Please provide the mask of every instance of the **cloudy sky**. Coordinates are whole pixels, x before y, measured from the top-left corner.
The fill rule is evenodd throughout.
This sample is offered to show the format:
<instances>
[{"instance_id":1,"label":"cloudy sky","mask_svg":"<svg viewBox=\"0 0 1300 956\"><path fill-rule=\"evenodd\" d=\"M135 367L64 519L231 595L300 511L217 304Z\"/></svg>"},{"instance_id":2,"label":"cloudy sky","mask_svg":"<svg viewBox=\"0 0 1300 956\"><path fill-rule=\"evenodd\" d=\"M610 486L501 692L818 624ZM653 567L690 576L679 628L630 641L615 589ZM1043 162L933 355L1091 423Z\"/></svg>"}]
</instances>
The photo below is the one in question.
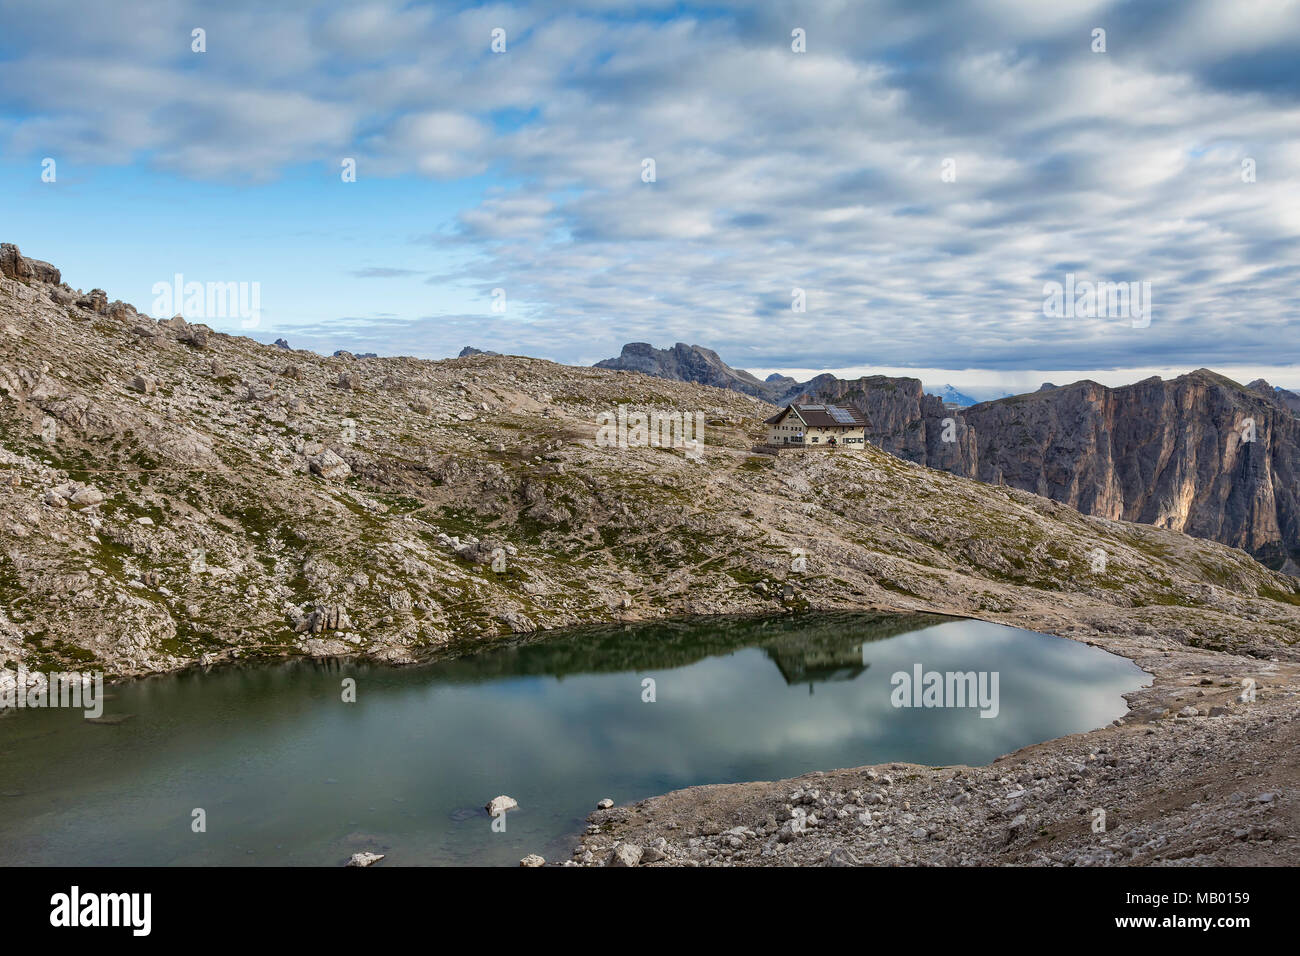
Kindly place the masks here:
<instances>
[{"instance_id":1,"label":"cloudy sky","mask_svg":"<svg viewBox=\"0 0 1300 956\"><path fill-rule=\"evenodd\" d=\"M927 382L986 392L1090 376L1114 383L1204 366L1300 388L1300 3L1287 0L1140 2L1009 0L685 4L613 2L466 5L389 2L0 2L0 239L62 267L67 282L152 308L156 282L259 282L262 311L253 336L305 347L444 357L465 345L586 364L616 354L626 341L699 343L750 370L913 370ZM1075 281L1150 282L1151 319L1044 315L1044 283ZM241 332L240 320L206 319L214 327ZM806 312L791 310L793 289L805 290ZM206 52L194 52L193 30L203 29ZM504 30L505 52L492 50L494 30ZM356 182L340 173L354 159Z\"/></svg>"}]
</instances>

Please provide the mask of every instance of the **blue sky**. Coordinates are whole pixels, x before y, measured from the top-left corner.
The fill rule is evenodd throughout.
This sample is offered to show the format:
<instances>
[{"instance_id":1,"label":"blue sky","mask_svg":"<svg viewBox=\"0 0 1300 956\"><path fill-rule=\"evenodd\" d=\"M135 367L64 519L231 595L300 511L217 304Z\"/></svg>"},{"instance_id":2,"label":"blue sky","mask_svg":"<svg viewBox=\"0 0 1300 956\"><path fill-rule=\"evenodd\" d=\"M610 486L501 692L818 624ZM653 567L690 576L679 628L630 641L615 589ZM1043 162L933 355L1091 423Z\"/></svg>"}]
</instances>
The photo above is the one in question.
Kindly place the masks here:
<instances>
[{"instance_id":1,"label":"blue sky","mask_svg":"<svg viewBox=\"0 0 1300 956\"><path fill-rule=\"evenodd\" d=\"M59 266L72 286L101 288L147 311L157 281L259 282L263 316L254 336L304 347L444 357L466 344L584 364L616 354L625 341L696 342L753 371L911 370L932 386L947 381L978 395L1089 376L1113 383L1205 366L1300 387L1300 4L1283 0L1113 2L1109 0L707 4L507 4L166 2L0 3L0 238ZM1149 281L1155 306L1148 326L1109 316L1063 319L1043 315L1043 284L1073 274L1092 281ZM340 162L356 159L357 182L341 182ZM806 290L807 312L790 311L793 288ZM56 160L57 181L41 182L42 159ZM207 52L191 51L192 29L205 29ZM504 289L506 312L492 312L492 289ZM793 29L806 32L806 53L791 50ZM506 52L492 52L492 30L505 30ZM644 158L656 160L656 182L642 181ZM1093 51L1095 28L1106 30L1106 52ZM1242 161L1255 162L1255 182L1242 181Z\"/></svg>"}]
</instances>

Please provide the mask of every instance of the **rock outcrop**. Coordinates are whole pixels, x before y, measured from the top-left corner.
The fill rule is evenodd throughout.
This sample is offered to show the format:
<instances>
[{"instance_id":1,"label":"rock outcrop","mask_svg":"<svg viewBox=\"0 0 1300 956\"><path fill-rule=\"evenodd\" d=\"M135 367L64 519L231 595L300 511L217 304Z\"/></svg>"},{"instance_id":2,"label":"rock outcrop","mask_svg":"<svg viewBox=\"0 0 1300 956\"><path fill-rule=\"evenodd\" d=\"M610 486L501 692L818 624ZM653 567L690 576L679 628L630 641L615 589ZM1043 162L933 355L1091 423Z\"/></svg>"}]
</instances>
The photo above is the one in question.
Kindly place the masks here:
<instances>
[{"instance_id":1,"label":"rock outcrop","mask_svg":"<svg viewBox=\"0 0 1300 956\"><path fill-rule=\"evenodd\" d=\"M619 356L596 363L595 367L626 371L633 371L672 381L689 382L723 388L729 388L770 401L777 401L781 390L781 382L764 383L748 372L731 368L713 351L702 347L678 343L670 349L657 349L647 343L630 343L624 345Z\"/></svg>"},{"instance_id":2,"label":"rock outcrop","mask_svg":"<svg viewBox=\"0 0 1300 956\"><path fill-rule=\"evenodd\" d=\"M919 378L868 376L847 380L825 373L803 383L775 374L763 383L745 371L730 368L713 351L680 343L666 351L635 342L597 366L635 371L675 381L690 381L730 388L778 404L797 400L852 404L867 414L869 442L908 461L993 484L1014 486L1068 504L1087 514L1157 525L1243 548L1273 568L1300 574L1300 395L1258 380L1245 387L1205 368L1167 382L1157 378L1113 389L1088 381L1060 387L1045 382L1037 392L957 408L924 391Z\"/></svg>"},{"instance_id":3,"label":"rock outcrop","mask_svg":"<svg viewBox=\"0 0 1300 956\"><path fill-rule=\"evenodd\" d=\"M1067 504L1087 514L1155 525L1244 549L1277 569L1300 558L1300 420L1268 391L1246 388L1205 368L1169 381L1153 378L1117 389L1085 382L973 406L961 413L963 422L975 435L975 468L958 471L986 482L1015 486Z\"/></svg>"},{"instance_id":4,"label":"rock outcrop","mask_svg":"<svg viewBox=\"0 0 1300 956\"><path fill-rule=\"evenodd\" d=\"M22 256L18 246L4 242L0 247L0 275L22 282L37 282L52 286L59 286L62 280L60 271L50 263Z\"/></svg>"}]
</instances>

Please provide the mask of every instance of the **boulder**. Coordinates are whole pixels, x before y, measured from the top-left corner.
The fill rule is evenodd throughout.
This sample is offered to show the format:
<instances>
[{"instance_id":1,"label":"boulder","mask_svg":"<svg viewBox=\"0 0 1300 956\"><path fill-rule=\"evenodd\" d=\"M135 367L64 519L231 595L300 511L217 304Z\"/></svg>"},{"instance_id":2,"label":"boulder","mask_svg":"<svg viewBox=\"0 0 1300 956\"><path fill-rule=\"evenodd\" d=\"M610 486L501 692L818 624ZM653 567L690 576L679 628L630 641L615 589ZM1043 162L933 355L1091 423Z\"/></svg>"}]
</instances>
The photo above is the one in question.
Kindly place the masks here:
<instances>
[{"instance_id":1,"label":"boulder","mask_svg":"<svg viewBox=\"0 0 1300 956\"><path fill-rule=\"evenodd\" d=\"M308 632L314 634L320 634L329 631L347 631L353 626L344 608L337 606L327 607L323 606L317 608L307 615L299 620L295 626L295 633Z\"/></svg>"},{"instance_id":2,"label":"boulder","mask_svg":"<svg viewBox=\"0 0 1300 956\"><path fill-rule=\"evenodd\" d=\"M209 343L209 330L204 326L192 325L177 334L177 341L199 350L205 349Z\"/></svg>"},{"instance_id":3,"label":"boulder","mask_svg":"<svg viewBox=\"0 0 1300 956\"><path fill-rule=\"evenodd\" d=\"M308 460L312 472L327 480L342 480L351 475L352 471L347 462L334 452L328 448Z\"/></svg>"},{"instance_id":4,"label":"boulder","mask_svg":"<svg viewBox=\"0 0 1300 956\"><path fill-rule=\"evenodd\" d=\"M145 395L152 395L156 393L157 389L157 382L152 377L142 374L136 374L131 381L131 389Z\"/></svg>"},{"instance_id":5,"label":"boulder","mask_svg":"<svg viewBox=\"0 0 1300 956\"><path fill-rule=\"evenodd\" d=\"M459 556L475 564L487 565L493 562L495 556L498 552L509 553L503 541L491 536L462 544L455 549Z\"/></svg>"},{"instance_id":6,"label":"boulder","mask_svg":"<svg viewBox=\"0 0 1300 956\"><path fill-rule=\"evenodd\" d=\"M385 858L385 854L380 854L364 851L353 854L346 865L350 867L367 867L376 863Z\"/></svg>"},{"instance_id":7,"label":"boulder","mask_svg":"<svg viewBox=\"0 0 1300 956\"><path fill-rule=\"evenodd\" d=\"M541 867L545 865L544 858L536 854L529 854L520 860L519 867Z\"/></svg>"},{"instance_id":8,"label":"boulder","mask_svg":"<svg viewBox=\"0 0 1300 956\"><path fill-rule=\"evenodd\" d=\"M80 489L73 494L70 499L71 503L75 506L82 507L90 507L102 503L105 499L104 494L97 489L91 486L87 486Z\"/></svg>"},{"instance_id":9,"label":"boulder","mask_svg":"<svg viewBox=\"0 0 1300 956\"><path fill-rule=\"evenodd\" d=\"M76 305L80 308L100 314L107 314L109 303L106 292L100 289L94 289L89 293L76 300Z\"/></svg>"},{"instance_id":10,"label":"boulder","mask_svg":"<svg viewBox=\"0 0 1300 956\"><path fill-rule=\"evenodd\" d=\"M110 317L116 320L125 322L131 320L138 314L133 306L120 300L115 300L107 307L107 312Z\"/></svg>"},{"instance_id":11,"label":"boulder","mask_svg":"<svg viewBox=\"0 0 1300 956\"><path fill-rule=\"evenodd\" d=\"M20 281L28 278L22 255L16 245L4 242L0 247L0 273L6 277Z\"/></svg>"},{"instance_id":12,"label":"boulder","mask_svg":"<svg viewBox=\"0 0 1300 956\"><path fill-rule=\"evenodd\" d=\"M511 797L504 795L499 795L488 802L485 807L490 816L496 817L498 815L518 808L518 802Z\"/></svg>"},{"instance_id":13,"label":"boulder","mask_svg":"<svg viewBox=\"0 0 1300 956\"><path fill-rule=\"evenodd\" d=\"M607 861L606 865L612 867L634 867L640 864L643 854L642 848L634 844L620 843L613 848Z\"/></svg>"}]
</instances>

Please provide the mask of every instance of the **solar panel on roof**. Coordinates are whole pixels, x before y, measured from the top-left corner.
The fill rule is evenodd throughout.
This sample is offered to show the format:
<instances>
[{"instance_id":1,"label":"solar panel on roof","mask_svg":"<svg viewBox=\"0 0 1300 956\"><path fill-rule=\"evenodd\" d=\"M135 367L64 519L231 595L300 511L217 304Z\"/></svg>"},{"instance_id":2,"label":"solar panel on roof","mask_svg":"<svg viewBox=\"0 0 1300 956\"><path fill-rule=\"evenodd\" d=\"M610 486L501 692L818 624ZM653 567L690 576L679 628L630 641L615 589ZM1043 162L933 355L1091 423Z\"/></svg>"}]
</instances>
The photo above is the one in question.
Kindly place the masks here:
<instances>
[{"instance_id":1,"label":"solar panel on roof","mask_svg":"<svg viewBox=\"0 0 1300 956\"><path fill-rule=\"evenodd\" d=\"M856 421L854 415L847 409L832 406L828 410L836 422L843 424L852 424Z\"/></svg>"}]
</instances>

